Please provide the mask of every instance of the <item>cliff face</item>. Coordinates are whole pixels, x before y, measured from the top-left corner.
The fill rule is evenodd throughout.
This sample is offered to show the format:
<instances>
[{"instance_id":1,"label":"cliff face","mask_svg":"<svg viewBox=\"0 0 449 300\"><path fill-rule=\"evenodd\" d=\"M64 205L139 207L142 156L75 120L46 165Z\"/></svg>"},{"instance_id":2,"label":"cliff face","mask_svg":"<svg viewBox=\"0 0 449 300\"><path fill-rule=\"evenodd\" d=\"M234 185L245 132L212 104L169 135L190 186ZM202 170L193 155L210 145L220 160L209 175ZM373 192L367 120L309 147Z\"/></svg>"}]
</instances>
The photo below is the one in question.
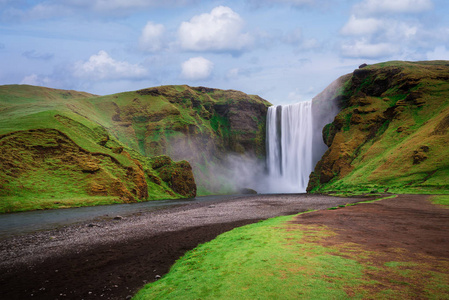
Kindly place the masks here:
<instances>
[{"instance_id":1,"label":"cliff face","mask_svg":"<svg viewBox=\"0 0 449 300\"><path fill-rule=\"evenodd\" d=\"M223 90L200 87L178 86L161 86L147 89L89 99L90 104L97 110L102 112L103 122L108 122L109 126L108 130L118 139L145 156L167 155L177 160L186 160L192 165L196 181L202 193L221 192L226 184L223 178L218 178L217 174L226 168L225 162L229 153L245 154L256 157L263 157L265 153L265 123L267 108L271 104L257 96L248 95L234 90Z\"/></svg>"},{"instance_id":2,"label":"cliff face","mask_svg":"<svg viewBox=\"0 0 449 300\"><path fill-rule=\"evenodd\" d=\"M373 65L356 70L346 78L342 87L331 98L340 106L340 111L333 121L323 128L323 140L329 147L311 175L308 190L314 192L325 192L345 190L374 191L421 192L436 192L449 189L449 155L447 149L449 139L449 61L435 61L433 62L392 62Z\"/></svg>"}]
</instances>

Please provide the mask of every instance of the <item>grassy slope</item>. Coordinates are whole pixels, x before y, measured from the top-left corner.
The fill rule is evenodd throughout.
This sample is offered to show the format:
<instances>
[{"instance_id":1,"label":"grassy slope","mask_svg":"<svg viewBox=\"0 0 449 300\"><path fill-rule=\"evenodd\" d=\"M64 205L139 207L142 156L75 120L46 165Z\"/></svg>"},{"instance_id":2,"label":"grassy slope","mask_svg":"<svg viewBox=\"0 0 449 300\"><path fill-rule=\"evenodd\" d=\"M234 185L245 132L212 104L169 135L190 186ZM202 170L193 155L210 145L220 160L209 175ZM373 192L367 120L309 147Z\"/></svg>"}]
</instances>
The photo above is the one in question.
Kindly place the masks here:
<instances>
[{"instance_id":1,"label":"grassy slope","mask_svg":"<svg viewBox=\"0 0 449 300\"><path fill-rule=\"evenodd\" d=\"M97 96L85 93L28 86L0 86L0 155L1 159L0 184L0 212L89 205L135 201L150 199L162 199L184 197L174 192L167 183L157 178L159 174L151 168L151 161L130 149L122 151L124 145L107 132L99 118L89 118L83 117L89 115L95 116L100 113L92 107L87 100Z\"/></svg>"},{"instance_id":2,"label":"grassy slope","mask_svg":"<svg viewBox=\"0 0 449 300\"><path fill-rule=\"evenodd\" d=\"M202 194L231 192L226 185L227 178L220 177L216 171L221 168L220 161L230 152L253 153L257 156L264 156L265 150L264 128L265 120L265 114L256 110L270 106L268 102L256 96L230 90L226 91L199 87L195 88L184 85L182 86L164 86L88 99L84 101L85 105L76 111L82 115L86 115L105 126L110 133L131 148L146 156L152 156L166 154L175 159L183 159L189 161L192 165L198 186L198 193ZM239 120L238 115L245 119Z\"/></svg>"},{"instance_id":3,"label":"grassy slope","mask_svg":"<svg viewBox=\"0 0 449 300\"><path fill-rule=\"evenodd\" d=\"M133 299L300 299L380 299L411 298L422 297L423 290L426 298L443 299L449 291L449 264L438 259L431 265L408 260L405 253L398 251L394 261L389 260L384 264L375 264L378 259L377 254L363 249L355 244L341 244L333 246L325 246L326 239L337 234L328 228L290 223L291 216L277 218L238 228L221 235L213 241L199 246L177 261L168 274L158 281L145 286ZM426 278L425 282L418 281L424 285L417 289L416 278Z\"/></svg>"},{"instance_id":4,"label":"grassy slope","mask_svg":"<svg viewBox=\"0 0 449 300\"><path fill-rule=\"evenodd\" d=\"M357 191L362 192L389 190L394 193L449 193L449 158L447 147L449 140L449 62L445 61L415 63L405 62L389 62L370 66L358 71L368 73L360 78L351 77L339 94L343 97L344 106L331 127L326 127L327 132L334 130L333 141L311 178L309 189L313 192Z\"/></svg>"}]
</instances>

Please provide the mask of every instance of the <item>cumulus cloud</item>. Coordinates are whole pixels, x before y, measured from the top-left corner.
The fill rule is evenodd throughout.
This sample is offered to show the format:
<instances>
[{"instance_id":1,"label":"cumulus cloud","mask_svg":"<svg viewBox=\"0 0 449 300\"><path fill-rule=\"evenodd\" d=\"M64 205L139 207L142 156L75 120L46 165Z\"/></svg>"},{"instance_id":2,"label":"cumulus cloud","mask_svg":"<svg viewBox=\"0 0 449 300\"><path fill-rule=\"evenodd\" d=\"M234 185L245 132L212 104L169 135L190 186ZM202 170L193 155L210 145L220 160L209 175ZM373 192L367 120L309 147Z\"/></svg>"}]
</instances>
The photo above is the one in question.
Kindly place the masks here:
<instances>
[{"instance_id":1,"label":"cumulus cloud","mask_svg":"<svg viewBox=\"0 0 449 300\"><path fill-rule=\"evenodd\" d=\"M125 61L118 61L111 58L107 52L102 50L96 54L91 56L88 61L82 62L77 62L74 67L73 75L76 77L95 80L114 79L124 79L141 78L147 74L147 70L136 64L131 64Z\"/></svg>"},{"instance_id":2,"label":"cumulus cloud","mask_svg":"<svg viewBox=\"0 0 449 300\"><path fill-rule=\"evenodd\" d=\"M371 43L363 39L362 40L358 40L353 43L343 44L341 48L343 56L347 57L360 58L370 58L370 59L390 56L398 52L399 50L397 46L393 44L389 43Z\"/></svg>"},{"instance_id":3,"label":"cumulus cloud","mask_svg":"<svg viewBox=\"0 0 449 300\"><path fill-rule=\"evenodd\" d=\"M346 35L362 35L371 34L376 32L381 28L383 23L381 20L374 18L358 18L352 14L349 20L340 31L341 34Z\"/></svg>"},{"instance_id":4,"label":"cumulus cloud","mask_svg":"<svg viewBox=\"0 0 449 300\"><path fill-rule=\"evenodd\" d=\"M347 22L340 30L340 34L346 38L341 44L341 52L344 57L365 58L387 58L392 55L396 55L400 54L403 58L410 57L414 57L419 48L424 49L428 49L434 39L431 33L436 31L428 28L420 21L422 14L416 15L412 15L415 13L422 13L433 8L433 4L431 0L364 0L353 6L353 13Z\"/></svg>"},{"instance_id":5,"label":"cumulus cloud","mask_svg":"<svg viewBox=\"0 0 449 300\"><path fill-rule=\"evenodd\" d=\"M195 16L188 22L183 22L178 31L181 47L187 50L200 51L240 51L246 48L252 44L253 38L247 33L242 32L244 25L243 19L235 12L231 8L223 6L218 6L210 12Z\"/></svg>"},{"instance_id":6,"label":"cumulus cloud","mask_svg":"<svg viewBox=\"0 0 449 300\"><path fill-rule=\"evenodd\" d=\"M367 14L390 13L418 13L429 10L433 8L433 4L431 0L369 0L365 0L359 4L355 5L354 9L357 13L365 15Z\"/></svg>"},{"instance_id":7,"label":"cumulus cloud","mask_svg":"<svg viewBox=\"0 0 449 300\"><path fill-rule=\"evenodd\" d=\"M164 41L165 27L161 24L155 24L149 21L143 29L139 42L140 49L144 51L153 52L160 51L164 46Z\"/></svg>"},{"instance_id":8,"label":"cumulus cloud","mask_svg":"<svg viewBox=\"0 0 449 300\"><path fill-rule=\"evenodd\" d=\"M214 65L212 62L202 57L194 57L182 63L182 70L181 77L190 80L199 80L208 78L211 75Z\"/></svg>"}]
</instances>

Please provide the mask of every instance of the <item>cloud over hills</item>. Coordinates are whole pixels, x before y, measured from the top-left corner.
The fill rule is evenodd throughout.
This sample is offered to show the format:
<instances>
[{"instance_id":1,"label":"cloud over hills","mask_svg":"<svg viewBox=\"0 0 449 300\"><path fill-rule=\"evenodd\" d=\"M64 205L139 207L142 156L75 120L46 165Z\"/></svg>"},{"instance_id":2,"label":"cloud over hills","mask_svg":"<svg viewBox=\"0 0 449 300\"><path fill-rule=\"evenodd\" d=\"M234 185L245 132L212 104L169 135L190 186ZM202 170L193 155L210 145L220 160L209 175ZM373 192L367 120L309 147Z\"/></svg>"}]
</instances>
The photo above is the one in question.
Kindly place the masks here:
<instances>
[{"instance_id":1,"label":"cloud over hills","mask_svg":"<svg viewBox=\"0 0 449 300\"><path fill-rule=\"evenodd\" d=\"M200 51L215 51L242 50L250 46L254 39L247 33L243 32L244 22L242 18L235 12L231 8L223 6L219 6L212 9L211 13L206 13L192 17L190 21L181 23L178 31L181 47L187 50Z\"/></svg>"}]
</instances>

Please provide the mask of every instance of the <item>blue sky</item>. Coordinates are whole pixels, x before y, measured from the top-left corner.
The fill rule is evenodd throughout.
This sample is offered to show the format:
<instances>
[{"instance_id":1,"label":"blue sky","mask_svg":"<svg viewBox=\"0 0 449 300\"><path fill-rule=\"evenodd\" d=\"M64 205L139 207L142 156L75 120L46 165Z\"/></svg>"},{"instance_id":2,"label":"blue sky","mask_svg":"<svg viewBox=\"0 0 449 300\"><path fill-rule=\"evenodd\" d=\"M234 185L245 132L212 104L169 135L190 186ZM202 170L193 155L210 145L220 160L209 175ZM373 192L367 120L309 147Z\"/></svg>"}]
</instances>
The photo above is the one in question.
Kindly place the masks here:
<instances>
[{"instance_id":1,"label":"blue sky","mask_svg":"<svg viewBox=\"0 0 449 300\"><path fill-rule=\"evenodd\" d=\"M102 95L162 85L178 84L240 90L250 94L256 94L275 104L287 104L310 99L341 75L351 72L362 63L373 63L391 60L422 60L449 59L449 0L251 0L229 1L167 0L0 0L0 84L31 84L55 88L80 90Z\"/></svg>"}]
</instances>

